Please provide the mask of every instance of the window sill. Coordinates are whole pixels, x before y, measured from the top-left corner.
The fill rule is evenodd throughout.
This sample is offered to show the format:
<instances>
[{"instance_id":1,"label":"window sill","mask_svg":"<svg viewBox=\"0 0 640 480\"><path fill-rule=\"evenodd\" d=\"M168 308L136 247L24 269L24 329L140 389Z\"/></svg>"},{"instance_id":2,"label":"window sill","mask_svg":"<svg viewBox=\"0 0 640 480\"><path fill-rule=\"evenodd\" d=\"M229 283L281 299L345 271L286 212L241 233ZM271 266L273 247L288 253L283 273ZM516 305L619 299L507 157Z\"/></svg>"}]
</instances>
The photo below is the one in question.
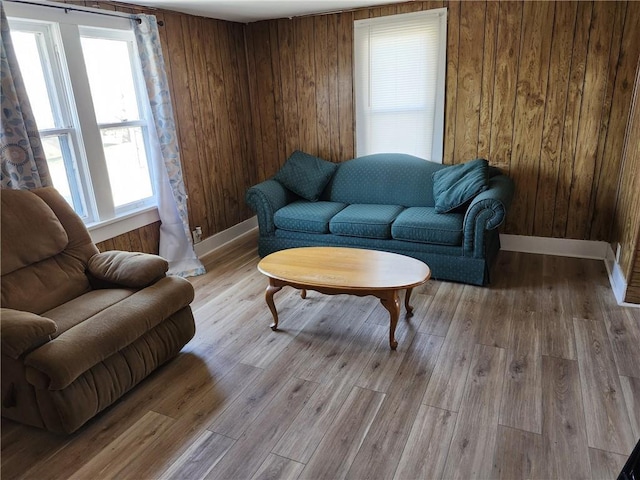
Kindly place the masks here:
<instances>
[{"instance_id":1,"label":"window sill","mask_svg":"<svg viewBox=\"0 0 640 480\"><path fill-rule=\"evenodd\" d=\"M156 206L145 208L135 212L105 221L87 225L89 232L94 243L102 242L113 238L117 236L161 220Z\"/></svg>"}]
</instances>

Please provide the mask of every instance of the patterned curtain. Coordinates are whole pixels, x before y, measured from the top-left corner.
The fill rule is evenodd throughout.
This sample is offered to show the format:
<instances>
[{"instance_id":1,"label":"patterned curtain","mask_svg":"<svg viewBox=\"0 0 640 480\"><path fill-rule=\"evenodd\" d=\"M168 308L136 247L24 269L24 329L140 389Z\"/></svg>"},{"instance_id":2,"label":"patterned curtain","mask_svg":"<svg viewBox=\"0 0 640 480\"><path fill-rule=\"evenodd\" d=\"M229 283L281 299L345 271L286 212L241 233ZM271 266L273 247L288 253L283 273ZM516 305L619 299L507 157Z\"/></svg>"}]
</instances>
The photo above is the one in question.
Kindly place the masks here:
<instances>
[{"instance_id":1,"label":"patterned curtain","mask_svg":"<svg viewBox=\"0 0 640 480\"><path fill-rule=\"evenodd\" d=\"M33 114L19 68L10 35L9 27L2 2L0 2L0 23L1 45L0 57L1 79L0 156L0 183L2 188L23 189L30 189L52 185L48 167Z\"/></svg>"},{"instance_id":2,"label":"patterned curtain","mask_svg":"<svg viewBox=\"0 0 640 480\"><path fill-rule=\"evenodd\" d=\"M188 220L187 199L183 178L172 105L156 19L154 15L138 15L139 21L133 20L134 30L149 100L149 107L156 129L150 129L153 156L158 170L158 187L159 211L161 220L160 237L160 255L169 261L170 268L169 273L182 276L193 276L205 273L205 269L194 252Z\"/></svg>"}]
</instances>

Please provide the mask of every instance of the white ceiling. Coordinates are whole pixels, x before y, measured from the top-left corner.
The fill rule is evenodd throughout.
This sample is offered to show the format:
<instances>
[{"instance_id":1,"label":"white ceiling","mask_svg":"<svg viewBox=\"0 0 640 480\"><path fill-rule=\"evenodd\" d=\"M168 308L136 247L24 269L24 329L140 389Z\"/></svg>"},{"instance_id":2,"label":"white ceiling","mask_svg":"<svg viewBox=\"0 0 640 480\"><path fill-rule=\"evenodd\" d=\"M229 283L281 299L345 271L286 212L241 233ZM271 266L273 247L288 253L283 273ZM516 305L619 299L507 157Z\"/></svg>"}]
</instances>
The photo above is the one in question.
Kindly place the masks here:
<instances>
[{"instance_id":1,"label":"white ceiling","mask_svg":"<svg viewBox=\"0 0 640 480\"><path fill-rule=\"evenodd\" d=\"M120 3L129 3L167 9L195 15L245 23L261 20L279 18L286 18L312 14L327 13L363 7L403 2L408 0L125 0Z\"/></svg>"}]
</instances>

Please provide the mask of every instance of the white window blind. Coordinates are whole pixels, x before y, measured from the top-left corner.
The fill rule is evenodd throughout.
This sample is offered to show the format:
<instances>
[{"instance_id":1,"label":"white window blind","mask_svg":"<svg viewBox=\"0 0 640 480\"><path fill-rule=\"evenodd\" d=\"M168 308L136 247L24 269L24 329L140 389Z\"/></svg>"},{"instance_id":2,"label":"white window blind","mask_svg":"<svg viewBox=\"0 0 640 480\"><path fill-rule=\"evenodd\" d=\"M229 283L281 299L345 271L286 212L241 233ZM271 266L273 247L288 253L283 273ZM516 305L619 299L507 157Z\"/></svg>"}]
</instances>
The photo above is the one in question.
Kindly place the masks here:
<instances>
[{"instance_id":1,"label":"white window blind","mask_svg":"<svg viewBox=\"0 0 640 480\"><path fill-rule=\"evenodd\" d=\"M376 153L394 152L411 154L431 161L442 162L444 119L444 93L446 58L446 8L354 21L354 45L356 116L356 144L358 156Z\"/></svg>"}]
</instances>

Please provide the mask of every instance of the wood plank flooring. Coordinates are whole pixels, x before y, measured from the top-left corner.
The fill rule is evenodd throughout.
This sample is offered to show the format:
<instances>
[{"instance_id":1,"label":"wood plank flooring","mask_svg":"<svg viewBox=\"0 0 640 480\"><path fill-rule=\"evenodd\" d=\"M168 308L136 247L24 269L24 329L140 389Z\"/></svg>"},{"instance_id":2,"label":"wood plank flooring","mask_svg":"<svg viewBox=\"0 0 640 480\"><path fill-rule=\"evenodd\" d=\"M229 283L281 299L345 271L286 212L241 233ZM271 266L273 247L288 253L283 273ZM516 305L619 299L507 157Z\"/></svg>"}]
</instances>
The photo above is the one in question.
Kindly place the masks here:
<instances>
[{"instance_id":1,"label":"wood plank flooring","mask_svg":"<svg viewBox=\"0 0 640 480\"><path fill-rule=\"evenodd\" d=\"M487 288L432 281L413 291L414 317L398 322L398 351L388 349L388 313L374 297L325 296L311 291L305 300L289 287L275 295L282 331L270 331L271 316L263 297L266 279L257 272L256 238L249 235L210 261L206 275L192 279L197 292L193 307L198 333L177 357L72 436L59 436L2 419L0 472L3 480L63 478L126 479L294 479L571 478L615 478L640 435L640 309L618 307L613 298L602 261L501 252L493 273L494 284Z\"/></svg>"}]
</instances>

